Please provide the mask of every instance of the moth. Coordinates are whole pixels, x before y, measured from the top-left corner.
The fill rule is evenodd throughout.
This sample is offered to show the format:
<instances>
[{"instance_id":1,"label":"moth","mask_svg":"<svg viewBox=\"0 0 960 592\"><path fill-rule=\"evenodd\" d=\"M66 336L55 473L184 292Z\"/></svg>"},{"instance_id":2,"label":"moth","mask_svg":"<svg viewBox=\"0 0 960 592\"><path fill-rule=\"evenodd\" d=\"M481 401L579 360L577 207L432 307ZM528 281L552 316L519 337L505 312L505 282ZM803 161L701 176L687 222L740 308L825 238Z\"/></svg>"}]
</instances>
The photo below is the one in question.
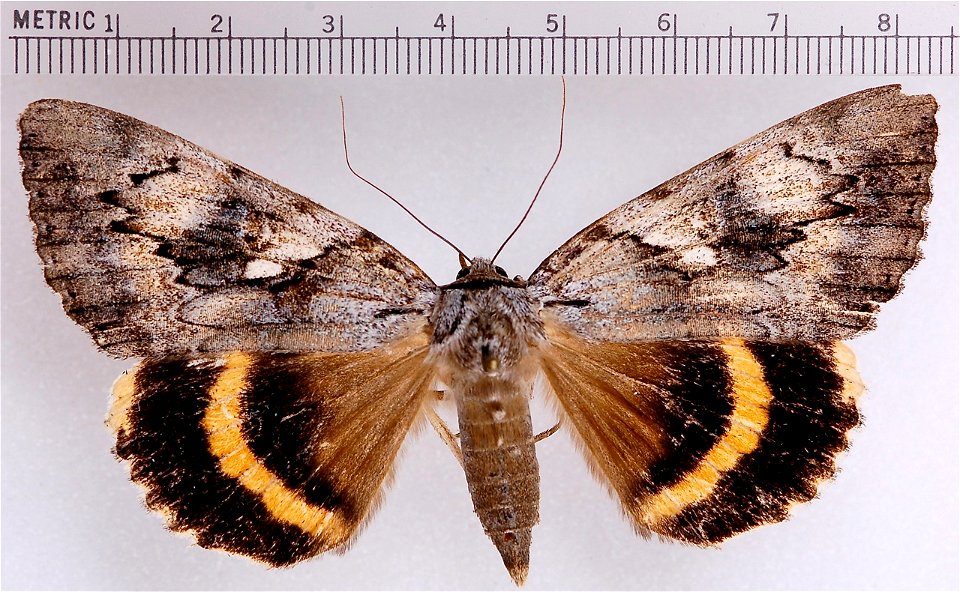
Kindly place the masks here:
<instances>
[{"instance_id":1,"label":"moth","mask_svg":"<svg viewBox=\"0 0 960 592\"><path fill-rule=\"evenodd\" d=\"M851 350L841 342L874 327L878 307L901 291L903 274L919 261L937 137L934 97L905 95L894 85L843 96L782 122L631 200L588 226L547 257L528 278L512 277L488 258L462 258L458 276L439 286L401 253L362 227L256 174L168 132L99 106L54 99L32 102L20 117L22 175L46 280L61 297L64 309L108 355L144 359L116 381L107 422L116 435L115 452L172 530L192 533L203 547L238 553L273 566L286 566L349 543L378 506L400 446L411 429L429 420L459 458L479 520L518 586L527 577L532 530L538 521L539 487L536 440L528 405L538 382L599 480L614 494L637 531L706 547L758 526L785 520L792 506L813 499L860 420L856 402L863 389ZM457 404L458 435L436 417L437 385Z\"/></svg>"}]
</instances>

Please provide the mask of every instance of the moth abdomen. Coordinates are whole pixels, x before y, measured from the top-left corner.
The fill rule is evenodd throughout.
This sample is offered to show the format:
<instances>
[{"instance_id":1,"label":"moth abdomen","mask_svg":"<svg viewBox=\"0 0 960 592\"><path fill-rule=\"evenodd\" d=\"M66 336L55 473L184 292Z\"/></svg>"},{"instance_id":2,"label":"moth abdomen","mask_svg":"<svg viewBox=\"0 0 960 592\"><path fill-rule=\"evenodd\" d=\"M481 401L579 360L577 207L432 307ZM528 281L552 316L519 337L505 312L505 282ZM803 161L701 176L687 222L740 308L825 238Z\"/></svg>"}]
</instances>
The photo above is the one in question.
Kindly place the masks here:
<instances>
[{"instance_id":1,"label":"moth abdomen","mask_svg":"<svg viewBox=\"0 0 960 592\"><path fill-rule=\"evenodd\" d=\"M528 567L532 527L539 521L539 470L534 447L534 438L528 400L529 383L482 376L477 379L468 379L454 386L458 414L465 474L475 510L485 531L497 548L511 577L519 584L525 579Z\"/></svg>"}]
</instances>

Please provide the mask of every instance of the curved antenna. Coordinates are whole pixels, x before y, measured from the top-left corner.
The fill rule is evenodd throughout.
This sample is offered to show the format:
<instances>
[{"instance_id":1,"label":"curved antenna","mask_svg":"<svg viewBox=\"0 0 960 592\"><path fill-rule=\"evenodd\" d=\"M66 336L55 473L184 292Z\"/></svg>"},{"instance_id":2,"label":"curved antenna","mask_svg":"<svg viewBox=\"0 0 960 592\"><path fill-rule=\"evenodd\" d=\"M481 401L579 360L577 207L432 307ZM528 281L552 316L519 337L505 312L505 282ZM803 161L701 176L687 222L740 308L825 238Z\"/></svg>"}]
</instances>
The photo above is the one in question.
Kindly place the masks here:
<instances>
[{"instance_id":1,"label":"curved antenna","mask_svg":"<svg viewBox=\"0 0 960 592\"><path fill-rule=\"evenodd\" d=\"M529 215L540 193L558 161L563 147L564 120L566 103L566 89L564 77L561 77L562 87L562 99L558 152L542 180L534 196L525 212L519 222L516 226L499 247L491 260L491 263L496 260L499 255L506 245L518 231Z\"/></svg>"},{"instance_id":2,"label":"curved antenna","mask_svg":"<svg viewBox=\"0 0 960 592\"><path fill-rule=\"evenodd\" d=\"M444 237L425 223L410 210L394 197L378 186L358 173L353 167L350 162L348 150L344 100L342 96L340 97L341 107L341 117L343 141L344 152L346 164L352 174L385 196L398 206L429 232L441 240L452 248L458 253L461 263L465 260L469 260L468 256L449 240Z\"/></svg>"}]
</instances>

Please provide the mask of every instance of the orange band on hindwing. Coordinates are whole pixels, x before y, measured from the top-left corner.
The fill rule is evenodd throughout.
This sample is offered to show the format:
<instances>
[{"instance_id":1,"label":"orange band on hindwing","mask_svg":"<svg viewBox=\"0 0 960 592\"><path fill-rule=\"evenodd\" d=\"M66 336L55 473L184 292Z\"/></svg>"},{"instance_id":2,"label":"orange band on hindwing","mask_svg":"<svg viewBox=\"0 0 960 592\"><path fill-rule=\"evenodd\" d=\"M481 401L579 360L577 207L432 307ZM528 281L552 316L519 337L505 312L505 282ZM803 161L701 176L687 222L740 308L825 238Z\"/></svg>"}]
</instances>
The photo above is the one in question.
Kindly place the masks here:
<instances>
[{"instance_id":1,"label":"orange band on hindwing","mask_svg":"<svg viewBox=\"0 0 960 592\"><path fill-rule=\"evenodd\" d=\"M302 530L315 536L324 536L334 546L348 537L349 529L337 513L309 503L303 497L302 493L287 488L278 476L274 474L260 462L247 444L243 431L243 417L239 398L246 387L252 359L247 353L232 353L223 358L224 367L210 391L210 402L204 414L203 424L208 436L211 453L216 457L224 474L239 481L248 491L259 497L268 512L276 519L298 527Z\"/></svg>"},{"instance_id":2,"label":"orange band on hindwing","mask_svg":"<svg viewBox=\"0 0 960 592\"><path fill-rule=\"evenodd\" d=\"M653 524L676 515L686 507L709 497L725 473L735 467L740 458L756 449L768 421L767 409L773 397L763 377L763 369L742 340L724 340L720 345L727 358L727 371L730 377L729 392L733 405L727 429L702 458L698 464L677 483L644 500L637 512L638 521L647 524Z\"/></svg>"}]
</instances>

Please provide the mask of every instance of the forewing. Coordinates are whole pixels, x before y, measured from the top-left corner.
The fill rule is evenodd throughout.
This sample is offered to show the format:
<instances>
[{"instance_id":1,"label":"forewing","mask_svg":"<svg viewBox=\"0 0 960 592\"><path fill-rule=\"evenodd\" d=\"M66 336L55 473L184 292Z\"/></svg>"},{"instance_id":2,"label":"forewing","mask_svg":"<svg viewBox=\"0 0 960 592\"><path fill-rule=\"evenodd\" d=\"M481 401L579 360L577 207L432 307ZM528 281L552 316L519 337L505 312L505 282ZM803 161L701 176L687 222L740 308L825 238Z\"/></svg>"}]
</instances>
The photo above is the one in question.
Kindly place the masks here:
<instances>
[{"instance_id":1,"label":"forewing","mask_svg":"<svg viewBox=\"0 0 960 592\"><path fill-rule=\"evenodd\" d=\"M430 310L435 295L434 284L418 267L372 233L301 196L167 132L121 114L87 104L44 99L30 105L20 118L23 182L30 195L30 213L35 225L37 250L43 260L47 282L61 295L66 312L90 333L102 349L115 356L160 356L184 353L241 350L278 351L364 351L398 337L408 324Z\"/></svg>"},{"instance_id":2,"label":"forewing","mask_svg":"<svg viewBox=\"0 0 960 592\"><path fill-rule=\"evenodd\" d=\"M545 307L582 335L605 341L730 337L814 340L844 339L873 327L878 304L889 300L901 289L901 277L919 258L918 243L925 234L924 211L930 199L930 176L935 166L936 103L932 95L906 96L895 85L860 91L815 108L768 129L625 204L584 229L544 261L528 282Z\"/></svg>"},{"instance_id":3,"label":"forewing","mask_svg":"<svg viewBox=\"0 0 960 592\"><path fill-rule=\"evenodd\" d=\"M836 456L847 447L847 432L860 422L855 398L863 391L850 350L841 343L773 343L737 339L610 343L588 342L554 326L548 334L551 341L542 358L544 372L555 394L566 425L570 426L596 476L610 487L641 533L652 532L698 545L711 545L757 526L784 520L792 506L814 498L819 482L834 476Z\"/></svg>"},{"instance_id":4,"label":"forewing","mask_svg":"<svg viewBox=\"0 0 960 592\"><path fill-rule=\"evenodd\" d=\"M241 554L274 566L287 565L347 543L375 509L404 437L417 417L434 376L424 361L429 349L425 337L419 336L369 352L284 354L234 352L222 355L180 356L146 360L116 381L109 423L116 433L116 455L129 462L132 479L145 488L147 506L163 514L170 529L192 533L201 546Z\"/></svg>"}]
</instances>

